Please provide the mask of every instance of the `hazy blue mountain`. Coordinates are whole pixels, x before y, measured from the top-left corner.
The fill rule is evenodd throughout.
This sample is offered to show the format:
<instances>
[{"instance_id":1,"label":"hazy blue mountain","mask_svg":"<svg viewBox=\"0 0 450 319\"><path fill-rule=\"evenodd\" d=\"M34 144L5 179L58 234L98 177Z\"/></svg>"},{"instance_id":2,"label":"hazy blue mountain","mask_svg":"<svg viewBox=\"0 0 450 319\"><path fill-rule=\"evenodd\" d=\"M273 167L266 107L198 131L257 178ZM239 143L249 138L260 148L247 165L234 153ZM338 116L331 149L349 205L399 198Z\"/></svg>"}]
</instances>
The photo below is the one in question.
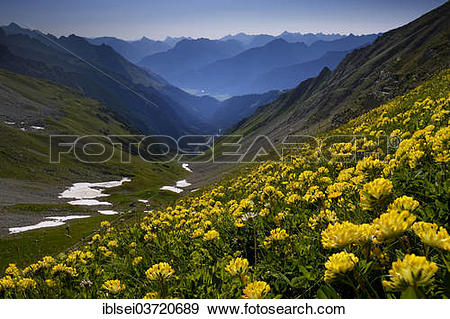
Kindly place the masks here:
<instances>
[{"instance_id":1,"label":"hazy blue mountain","mask_svg":"<svg viewBox=\"0 0 450 319\"><path fill-rule=\"evenodd\" d=\"M86 38L86 40L92 44L98 45L105 44L110 46L117 52L130 61L135 63L139 61L146 56L161 52L169 50L173 46L171 46L165 42L152 40L145 37L139 40L131 41L127 41L113 37L98 37L96 38Z\"/></svg>"},{"instance_id":2,"label":"hazy blue mountain","mask_svg":"<svg viewBox=\"0 0 450 319\"><path fill-rule=\"evenodd\" d=\"M203 90L215 94L241 95L251 93L267 91L268 87L250 90L249 86L256 81L260 75L268 72L274 69L315 60L323 56L326 52L333 51L340 51L351 50L372 43L378 35L369 35L357 36L351 35L344 38L331 41L317 41L309 46L301 42L294 43L290 43L281 38L273 40L264 46L250 49L230 58L217 61L197 70L188 72L171 80L174 84L185 88Z\"/></svg>"},{"instance_id":3,"label":"hazy blue mountain","mask_svg":"<svg viewBox=\"0 0 450 319\"><path fill-rule=\"evenodd\" d=\"M385 33L377 38L372 44L354 50L347 55L333 71L325 67L317 77L310 78L300 83L297 87L282 94L278 99L267 105L261 107L251 116L232 128L230 134L245 134L244 144L252 142L255 136L266 135L273 141L281 141L288 134L312 134L318 130L339 126L357 116L413 89L424 81L449 68L450 62L450 1L405 25Z\"/></svg>"},{"instance_id":4,"label":"hazy blue mountain","mask_svg":"<svg viewBox=\"0 0 450 319\"><path fill-rule=\"evenodd\" d=\"M163 42L164 42L170 46L170 47L174 47L177 43L183 40L193 40L193 38L189 37L173 37L167 36Z\"/></svg>"},{"instance_id":5,"label":"hazy blue mountain","mask_svg":"<svg viewBox=\"0 0 450 319\"><path fill-rule=\"evenodd\" d=\"M243 47L241 43L235 40L222 41L216 40L211 40L202 38L194 40L183 40L177 43L174 48L167 51L151 55L141 60L138 64L148 68L154 72L159 74L171 82L177 80L178 76L188 71L200 68L212 62L234 56L243 51Z\"/></svg>"},{"instance_id":6,"label":"hazy blue mountain","mask_svg":"<svg viewBox=\"0 0 450 319\"><path fill-rule=\"evenodd\" d=\"M331 51L333 52L328 52L320 58L315 60L306 62L273 69L270 71L260 75L249 85L248 90L254 92L265 92L272 89L282 90L294 88L301 82L311 77L317 76L324 67L328 67L329 69L333 70L350 51Z\"/></svg>"},{"instance_id":7,"label":"hazy blue mountain","mask_svg":"<svg viewBox=\"0 0 450 319\"><path fill-rule=\"evenodd\" d=\"M240 33L233 35L228 35L220 39L223 40L236 40L240 42L244 45L246 49L263 46L272 41L278 38L284 39L285 41L293 43L298 42L303 42L307 45L310 45L314 42L321 40L327 41L331 41L339 39L345 37L345 35L337 34L310 33L292 33L286 31L277 36L262 34L252 35L244 33Z\"/></svg>"},{"instance_id":8,"label":"hazy blue mountain","mask_svg":"<svg viewBox=\"0 0 450 319\"><path fill-rule=\"evenodd\" d=\"M212 131L212 127L201 120L194 108L198 104L206 108L204 98L192 96L172 86L160 77L136 66L124 58L109 46L105 45L96 46L91 44L83 38L74 35L57 38L50 35L43 37L38 34L33 38L23 34L17 34L7 35L2 32L0 36L0 44L4 45L0 59L0 67L16 72L45 79L78 89L86 95L97 99L106 105L122 119L146 133L160 133L175 136L190 133L204 133ZM213 103L210 107L214 107L218 103ZM182 100L177 97L185 95Z\"/></svg>"},{"instance_id":9,"label":"hazy blue mountain","mask_svg":"<svg viewBox=\"0 0 450 319\"><path fill-rule=\"evenodd\" d=\"M278 98L281 93L282 92L273 90L275 91L270 91L263 94L256 94L237 96L228 99L221 102L220 106L210 119L210 123L214 126L223 131L237 123L243 119L253 114L258 108L271 102Z\"/></svg>"}]
</instances>

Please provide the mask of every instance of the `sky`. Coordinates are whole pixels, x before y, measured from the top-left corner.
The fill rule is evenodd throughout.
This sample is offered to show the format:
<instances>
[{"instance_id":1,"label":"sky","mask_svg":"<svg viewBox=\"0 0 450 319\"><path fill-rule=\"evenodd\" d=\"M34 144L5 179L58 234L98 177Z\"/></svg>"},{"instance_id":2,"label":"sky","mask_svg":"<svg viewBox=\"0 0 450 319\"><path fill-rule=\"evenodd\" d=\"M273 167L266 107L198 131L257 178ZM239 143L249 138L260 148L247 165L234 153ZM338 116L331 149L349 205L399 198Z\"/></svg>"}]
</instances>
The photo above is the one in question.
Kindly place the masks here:
<instances>
[{"instance_id":1,"label":"sky","mask_svg":"<svg viewBox=\"0 0 450 319\"><path fill-rule=\"evenodd\" d=\"M79 0L75 1L59 0L0 0L0 26L14 22L22 26L40 30L57 36L75 34L86 37L113 36L129 40L139 39L143 36L154 39L163 39L167 36L181 36L219 38L225 35L243 32L254 34L264 33L276 35L284 31L308 33L308 32L368 34L387 31L405 24L446 2L445 0L219 0Z\"/></svg>"}]
</instances>

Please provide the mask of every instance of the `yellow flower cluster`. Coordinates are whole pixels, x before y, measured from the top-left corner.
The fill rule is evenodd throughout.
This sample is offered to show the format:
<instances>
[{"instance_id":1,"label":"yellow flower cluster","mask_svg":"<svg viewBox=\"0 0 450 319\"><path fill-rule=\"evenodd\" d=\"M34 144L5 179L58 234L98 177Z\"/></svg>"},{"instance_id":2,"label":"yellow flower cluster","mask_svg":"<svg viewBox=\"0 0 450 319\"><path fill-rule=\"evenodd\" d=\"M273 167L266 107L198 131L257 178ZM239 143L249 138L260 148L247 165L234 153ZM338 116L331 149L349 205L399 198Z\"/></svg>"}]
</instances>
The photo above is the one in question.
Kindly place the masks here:
<instances>
[{"instance_id":1,"label":"yellow flower cluster","mask_svg":"<svg viewBox=\"0 0 450 319\"><path fill-rule=\"evenodd\" d=\"M220 237L220 233L215 230L210 230L204 234L203 239L205 241L210 241L221 238Z\"/></svg>"},{"instance_id":2,"label":"yellow flower cluster","mask_svg":"<svg viewBox=\"0 0 450 319\"><path fill-rule=\"evenodd\" d=\"M244 295L243 296L244 299L261 299L265 297L270 291L270 287L266 282L262 281L254 281L256 282L249 283L243 290Z\"/></svg>"},{"instance_id":3,"label":"yellow flower cluster","mask_svg":"<svg viewBox=\"0 0 450 319\"><path fill-rule=\"evenodd\" d=\"M266 237L264 242L264 246L269 246L271 245L273 241L280 241L284 240L289 237L289 234L287 234L286 230L282 229L278 227L279 228L274 229L270 231L270 236Z\"/></svg>"},{"instance_id":4,"label":"yellow flower cluster","mask_svg":"<svg viewBox=\"0 0 450 319\"><path fill-rule=\"evenodd\" d=\"M162 262L154 265L145 272L146 277L150 280L155 280L162 281L170 278L175 272L171 266L167 263L166 262Z\"/></svg>"},{"instance_id":5,"label":"yellow flower cluster","mask_svg":"<svg viewBox=\"0 0 450 319\"><path fill-rule=\"evenodd\" d=\"M345 252L342 252L331 255L328 260L325 264L326 269L324 279L327 282L331 282L335 280L335 279L352 270L356 263L360 260L354 254Z\"/></svg>"},{"instance_id":6,"label":"yellow flower cluster","mask_svg":"<svg viewBox=\"0 0 450 319\"><path fill-rule=\"evenodd\" d=\"M383 214L378 218L373 221L374 229L374 235L377 241L384 241L398 237L408 229L409 229L416 219L416 216L412 214L406 210L401 211L395 210L389 210L388 212Z\"/></svg>"},{"instance_id":7,"label":"yellow flower cluster","mask_svg":"<svg viewBox=\"0 0 450 319\"><path fill-rule=\"evenodd\" d=\"M238 258L231 260L229 264L225 267L225 270L233 276L241 276L245 274L249 269L249 263L247 259L238 257Z\"/></svg>"},{"instance_id":8,"label":"yellow flower cluster","mask_svg":"<svg viewBox=\"0 0 450 319\"><path fill-rule=\"evenodd\" d=\"M392 182L390 180L382 178L378 178L373 181L366 184L364 186L360 193L361 207L365 210L370 210L374 208L376 204L378 204L385 198L391 194L393 186Z\"/></svg>"},{"instance_id":9,"label":"yellow flower cluster","mask_svg":"<svg viewBox=\"0 0 450 319\"><path fill-rule=\"evenodd\" d=\"M403 290L410 286L425 286L431 284L433 275L437 272L438 268L434 262L430 262L424 257L410 254L404 256L403 260L398 259L397 261L392 263L392 268L389 272L389 280L384 280L382 283L384 287L394 290Z\"/></svg>"},{"instance_id":10,"label":"yellow flower cluster","mask_svg":"<svg viewBox=\"0 0 450 319\"><path fill-rule=\"evenodd\" d=\"M424 244L434 247L446 250L450 250L450 237L446 229L435 224L423 222L416 222L412 227L417 236L421 239Z\"/></svg>"},{"instance_id":11,"label":"yellow flower cluster","mask_svg":"<svg viewBox=\"0 0 450 319\"><path fill-rule=\"evenodd\" d=\"M58 275L62 274L71 276L72 277L76 277L78 276L77 271L75 268L67 266L63 264L58 264L54 266L51 271L52 275Z\"/></svg>"},{"instance_id":12,"label":"yellow flower cluster","mask_svg":"<svg viewBox=\"0 0 450 319\"><path fill-rule=\"evenodd\" d=\"M321 241L324 248L341 248L351 244L356 244L366 242L369 240L373 229L372 225L366 224L357 225L347 221L341 222L343 223L330 224L326 229L322 231L321 236Z\"/></svg>"},{"instance_id":13,"label":"yellow flower cluster","mask_svg":"<svg viewBox=\"0 0 450 319\"><path fill-rule=\"evenodd\" d=\"M113 294L117 294L125 290L126 288L125 284L123 284L119 281L121 280L108 280L102 285L102 289L104 289Z\"/></svg>"}]
</instances>

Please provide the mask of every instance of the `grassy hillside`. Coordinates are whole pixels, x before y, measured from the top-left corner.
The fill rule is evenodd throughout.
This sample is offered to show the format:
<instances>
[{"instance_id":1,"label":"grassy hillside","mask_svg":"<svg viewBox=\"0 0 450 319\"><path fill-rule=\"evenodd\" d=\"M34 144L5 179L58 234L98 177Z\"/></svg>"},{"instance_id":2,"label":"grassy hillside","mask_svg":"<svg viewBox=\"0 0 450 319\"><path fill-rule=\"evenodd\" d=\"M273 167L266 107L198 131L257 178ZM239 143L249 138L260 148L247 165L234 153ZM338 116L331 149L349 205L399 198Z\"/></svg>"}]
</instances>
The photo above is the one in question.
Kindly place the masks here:
<instances>
[{"instance_id":1,"label":"grassy hillside","mask_svg":"<svg viewBox=\"0 0 450 319\"><path fill-rule=\"evenodd\" d=\"M177 163L163 164L149 163L133 155L130 164L121 163L117 148L112 159L102 164L89 164L78 161L72 154L62 155L60 164L50 164L49 135L53 134L94 135L130 135L128 128L116 120L114 114L97 101L83 96L75 90L0 69L0 185L1 189L0 218L7 218L12 215L17 216L36 216L89 214L98 215L96 210L72 207L57 202L58 193L75 182L86 181L91 182L117 180L126 176L133 180L116 188L107 191L112 195L107 199L114 204L114 209L128 212L130 203L136 203L136 199L149 199L152 206L157 206L177 198L174 194L158 189L164 185L170 185L187 173ZM0 239L0 263L2 267L13 261L24 264L48 254L54 254L64 250L95 230L101 217L96 217L68 222L71 226L71 237L66 236L64 227L59 227L33 231ZM18 197L16 205L1 207L3 202L15 196ZM34 125L42 126L46 130L34 130L29 128ZM4 124L5 120L17 123L13 125ZM26 127L26 131L19 130L19 126ZM107 219L118 219L116 215ZM13 185L9 188L1 185ZM35 248L37 242L40 249Z\"/></svg>"},{"instance_id":2,"label":"grassy hillside","mask_svg":"<svg viewBox=\"0 0 450 319\"><path fill-rule=\"evenodd\" d=\"M334 134L360 135L353 143L343 142L330 146L331 154L318 156L317 150L312 149L301 154L293 153L281 162L268 162L243 170L240 176L223 180L200 195L182 199L172 206L149 213L141 222L127 225L102 223L99 231L84 248L54 258L47 257L25 268L8 267L1 281L0 295L4 297L103 297L148 298L161 297L184 298L254 298L269 297L300 298L315 297L341 298L449 297L450 238L444 226L448 226L449 181L448 174L450 127L450 70L446 70L413 90L371 111L334 131L328 131L322 138ZM377 143L377 136L389 136L388 143Z\"/></svg>"}]
</instances>

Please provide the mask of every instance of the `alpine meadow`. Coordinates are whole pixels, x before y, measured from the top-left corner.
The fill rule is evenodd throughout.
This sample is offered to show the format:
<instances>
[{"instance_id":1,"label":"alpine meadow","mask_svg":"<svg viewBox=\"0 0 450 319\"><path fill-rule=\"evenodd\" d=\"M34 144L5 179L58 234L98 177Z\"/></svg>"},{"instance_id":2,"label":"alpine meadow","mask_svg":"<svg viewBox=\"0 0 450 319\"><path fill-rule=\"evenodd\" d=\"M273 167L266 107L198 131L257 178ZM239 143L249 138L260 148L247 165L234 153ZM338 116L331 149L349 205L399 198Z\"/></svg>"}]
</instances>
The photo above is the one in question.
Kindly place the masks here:
<instances>
[{"instance_id":1,"label":"alpine meadow","mask_svg":"<svg viewBox=\"0 0 450 319\"><path fill-rule=\"evenodd\" d=\"M27 15L0 13L1 20L10 23L0 28L0 299L334 299L448 299L450 295L450 255L449 214L450 192L450 2L420 3L421 14L397 16L400 3L379 2L374 20L340 19L338 4L320 10L336 10L336 21L323 19L322 31L296 32L292 21L297 21L298 30L307 30L313 19L290 19L296 11L282 13L291 32L278 32L275 3L260 2L259 13L265 5L274 17L260 33L243 33L265 25L256 23L246 5L223 26L219 18L201 37L195 32L205 21L183 25L190 13L195 18L203 8L196 1L173 4L171 28L158 19L149 27L125 33L141 25L138 13L128 27L114 28L103 19L78 26L55 18L41 25L42 17L27 22ZM180 17L175 6L193 5ZM216 13L229 10L216 2L204 6L217 6ZM79 35L59 35L71 26ZM154 9L166 14L165 4L155 3ZM336 29L348 23L354 33ZM351 14L363 13L367 0ZM420 1L410 1L411 12ZM158 30L173 37L160 38ZM386 22L390 16L396 24Z\"/></svg>"}]
</instances>

